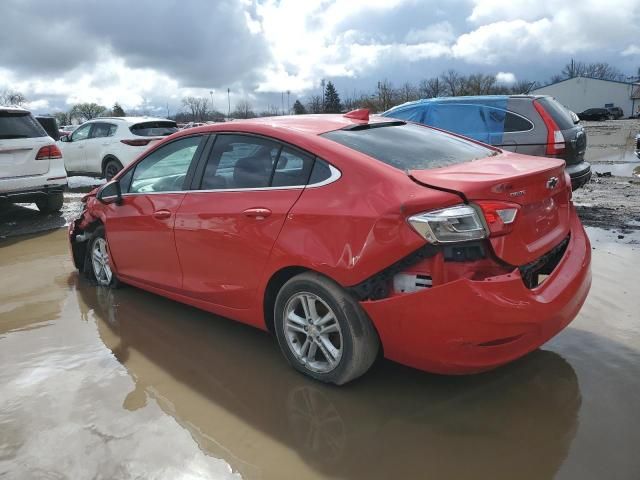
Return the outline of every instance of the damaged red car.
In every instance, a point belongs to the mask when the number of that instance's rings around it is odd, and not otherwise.
[[[590,244],[571,201],[571,185],[562,160],[517,155],[422,125],[368,116],[365,110],[342,115],[298,116],[249,120],[211,125],[177,132],[153,147],[111,181],[86,197],[84,212],[68,228],[75,266],[102,286],[131,285],[272,332],[289,364],[316,379],[341,385],[365,373],[381,354],[399,363],[441,374],[465,374],[489,370],[521,357],[549,340],[574,320],[590,289]]]

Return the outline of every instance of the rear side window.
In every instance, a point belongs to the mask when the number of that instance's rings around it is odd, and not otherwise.
[[[144,122],[133,125],[130,128],[131,133],[138,136],[168,136],[178,131],[176,123],[172,121],[151,121],[147,122]]]
[[[510,112],[507,112],[505,117],[504,126],[504,132],[522,132],[531,130],[533,128],[533,124],[527,119],[521,116],[514,114]]]
[[[537,100],[551,116],[561,130],[565,130],[573,128],[574,124],[570,113],[560,104],[552,98],[548,97],[542,97]]]
[[[412,124],[399,124],[396,122],[377,125],[373,124],[365,128],[345,129],[328,132],[322,136],[402,170],[427,169],[447,166],[462,163],[497,154],[497,152],[463,139],[430,128]]]
[[[285,147],[281,150],[273,176],[271,187],[297,186],[306,185],[310,175],[313,164],[313,157],[307,155],[287,147]]]
[[[47,134],[43,127],[37,122],[29,112],[22,112],[6,111],[0,110],[0,139],[9,139],[32,138],[46,137]]]

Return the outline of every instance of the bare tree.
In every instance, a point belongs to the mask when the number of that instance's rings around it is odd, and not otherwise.
[[[443,83],[446,89],[446,93],[451,96],[455,96],[460,95],[461,83],[461,79],[460,74],[456,71],[451,69],[446,72],[442,73],[440,77],[441,82]]]
[[[405,82],[398,90],[397,93],[398,99],[401,103],[413,101],[419,99],[419,90],[414,85],[409,82]]]
[[[378,106],[381,111],[385,111],[394,106],[394,93],[392,84],[386,79],[382,81],[378,81],[377,88]]]
[[[103,106],[93,102],[91,103],[80,103],[73,106],[69,112],[72,117],[81,121],[87,121],[97,117],[104,113],[107,109]]]
[[[445,87],[443,83],[437,76],[433,78],[421,80],[419,84],[419,88],[420,96],[426,98],[433,98],[443,96],[447,93],[446,92]]]
[[[276,105],[271,105],[270,103],[267,108],[261,112],[260,112],[259,116],[264,117],[273,116],[277,116],[281,115],[281,111],[280,110]]]
[[[572,59],[569,63],[565,65],[561,73],[566,78],[572,78],[580,76],[584,76],[594,78],[608,80],[624,80],[624,74],[617,68],[605,62],[585,63]]]
[[[324,109],[324,103],[322,95],[311,95],[306,105],[306,110],[310,113],[315,114],[319,113],[323,113]]]
[[[538,82],[534,81],[524,80],[519,80],[515,84],[511,86],[510,93],[515,94],[528,94],[534,89],[538,86]]]
[[[241,100],[236,103],[235,110],[231,114],[231,118],[243,119],[252,118],[256,117],[256,115],[252,108],[252,104],[247,100]]]
[[[182,101],[183,106],[190,110],[192,117],[192,121],[201,122],[206,120],[207,114],[209,107],[209,99],[202,97],[189,96],[183,98]]]
[[[55,119],[56,117],[57,122],[60,126],[72,124],[73,118],[70,111],[66,112],[60,111],[62,112],[56,112],[54,115]]]
[[[6,89],[0,92],[0,105],[4,105],[23,106],[27,101],[26,97],[20,92],[12,90]]]

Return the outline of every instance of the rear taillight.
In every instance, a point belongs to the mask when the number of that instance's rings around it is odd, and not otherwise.
[[[59,148],[55,145],[48,145],[40,148],[36,155],[36,160],[43,160],[62,159],[62,153]]]
[[[507,234],[511,232],[517,216],[518,211],[520,207],[518,205],[506,202],[492,201],[478,201],[476,203],[481,209],[491,236],[493,237]]]
[[[145,146],[149,144],[153,139],[123,139],[125,140],[120,140],[121,143],[131,146]]]
[[[418,214],[408,218],[409,224],[422,236],[431,243],[448,243],[482,239],[486,237],[486,231],[475,209],[468,205],[458,205],[447,208]]]
[[[543,120],[547,129],[547,134],[546,155],[557,155],[565,152],[566,146],[564,137],[560,129],[552,117],[538,100],[534,100],[533,105]]]

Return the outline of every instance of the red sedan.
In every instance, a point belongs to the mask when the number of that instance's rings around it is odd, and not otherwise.
[[[577,315],[590,289],[590,243],[571,203],[571,186],[562,161],[514,154],[425,126],[369,116],[365,110],[344,115],[298,116],[248,120],[189,129],[167,137],[85,200],[85,210],[69,229],[74,264],[104,287],[125,283],[273,332],[289,364],[316,379],[341,385],[365,373],[379,355],[427,371],[449,374],[473,373],[495,368],[534,350],[562,330]]]

